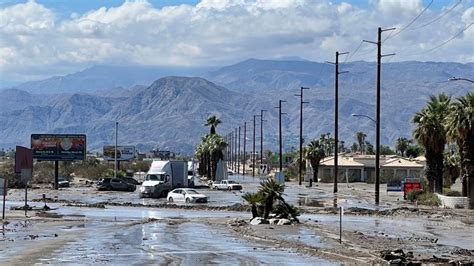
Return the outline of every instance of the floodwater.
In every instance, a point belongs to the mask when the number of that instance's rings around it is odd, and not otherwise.
[[[7,229],[0,242],[0,260],[8,262],[68,264],[80,263],[89,264],[103,263],[112,264],[169,264],[192,265],[215,264],[288,264],[325,265],[333,263],[313,256],[299,254],[292,250],[256,243],[237,237],[226,226],[209,223],[209,219],[229,218],[242,218],[243,213],[231,212],[209,212],[150,208],[112,207],[103,209],[68,207],[50,204],[51,208],[58,208],[48,213],[63,216],[60,222],[48,224],[32,221],[23,225],[21,221],[7,225]]]

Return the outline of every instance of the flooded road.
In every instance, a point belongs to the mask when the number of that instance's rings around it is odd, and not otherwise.
[[[241,217],[243,213],[223,212],[208,212],[142,208],[112,207],[104,209],[63,207],[52,204],[50,207],[59,209],[48,212],[52,217],[62,217],[51,222],[36,220],[8,224],[0,245],[0,261],[13,263],[21,261],[29,263],[78,263],[93,264],[97,263],[118,264],[161,264],[200,265],[213,263],[220,264],[312,264],[335,264],[332,262],[315,257],[299,254],[291,250],[249,241],[238,237],[230,231],[225,223],[230,218]]]
[[[9,211],[0,238],[0,261],[13,264],[51,263],[56,264],[177,264],[182,265],[233,264],[322,265],[345,263],[380,263],[380,250],[401,248],[418,253],[426,262],[434,255],[456,258],[457,254],[461,254],[462,259],[474,260],[474,241],[474,223],[471,212],[467,210],[445,211],[441,209],[415,209],[402,199],[402,193],[381,193],[381,206],[372,204],[373,185],[361,184],[341,184],[339,192],[334,198],[331,184],[318,184],[310,188],[287,182],[284,197],[290,203],[300,207],[303,211],[300,220],[302,224],[289,226],[265,225],[248,225],[252,213],[241,207],[243,192],[256,192],[262,179],[235,175],[231,179],[243,184],[243,191],[219,191],[210,189],[202,185],[196,189],[210,197],[208,204],[166,203],[165,199],[140,199],[137,192],[97,191],[94,187],[78,186],[56,190],[42,188],[29,190],[29,205],[35,208],[25,217],[23,211]],[[8,195],[7,208],[23,206],[24,190],[11,190]],[[342,243],[339,243],[339,209],[332,206],[343,207],[347,212],[343,217]],[[46,212],[38,210],[46,204],[52,209]],[[236,227],[232,220],[244,222]],[[40,202],[44,193],[46,198],[46,203]],[[390,213],[398,207],[402,211]]]

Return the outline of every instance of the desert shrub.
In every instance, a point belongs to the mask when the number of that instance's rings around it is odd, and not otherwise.
[[[432,206],[439,206],[441,203],[440,199],[434,194],[429,192],[423,192],[425,193],[421,193],[418,198],[418,204]]]
[[[451,190],[445,193],[442,193],[447,196],[457,197],[461,197],[462,195],[462,193],[458,191]]]
[[[410,190],[407,194],[407,200],[413,201],[411,202],[417,201],[418,204],[422,205],[435,206],[439,206],[441,203],[438,197],[434,194],[426,191],[418,190]]]
[[[406,198],[406,199],[412,202],[416,201],[417,200],[418,200],[419,195],[423,192],[420,190],[411,190],[407,193]]]

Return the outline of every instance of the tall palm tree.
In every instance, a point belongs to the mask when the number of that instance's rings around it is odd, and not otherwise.
[[[403,156],[404,156],[405,152],[408,148],[408,147],[411,142],[411,141],[404,137],[399,137],[396,142],[395,147],[396,152],[400,152],[400,155]]]
[[[313,179],[316,183],[318,180],[318,176],[319,164],[321,160],[325,157],[325,150],[324,145],[322,145],[323,140],[324,142],[323,135],[319,140],[313,139],[308,145],[306,149],[306,154],[305,152],[306,157],[310,162],[313,172]]]
[[[224,150],[227,146],[227,144],[225,140],[220,136],[216,134],[209,134],[206,138],[205,142],[208,148],[208,150],[210,158],[210,163],[211,167],[210,174],[212,180],[215,181],[216,177],[217,168],[218,162],[224,158]]]
[[[223,122],[214,115],[209,117],[208,116],[205,126],[210,126],[210,134],[216,134],[216,127]]]
[[[421,111],[417,112],[413,118],[412,122],[416,124],[416,128],[413,132],[413,137],[419,144],[425,148],[426,165],[426,176],[428,180],[428,191],[433,192],[442,193],[443,181],[443,157],[444,147],[446,143],[446,131],[444,125],[450,104],[451,98],[445,94],[440,94],[436,96],[431,96],[429,101],[425,107],[423,107]]]
[[[457,99],[450,107],[449,113],[446,119],[445,129],[449,140],[457,143],[460,152],[461,166],[461,174],[463,182],[463,194],[468,196],[470,208],[474,208],[474,129],[474,93],[470,92],[464,96]]]
[[[361,153],[365,153],[365,139],[367,135],[363,132],[357,132],[356,135],[357,141],[359,146],[359,150]]]

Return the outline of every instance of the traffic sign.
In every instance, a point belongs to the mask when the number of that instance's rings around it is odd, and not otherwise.
[[[268,165],[266,164],[260,164],[259,169],[259,174],[262,175],[267,175],[268,173]]]

